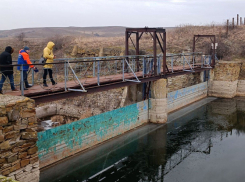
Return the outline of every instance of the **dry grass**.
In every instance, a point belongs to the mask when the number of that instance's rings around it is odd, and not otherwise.
[[[193,35],[197,34],[216,35],[216,39],[219,44],[217,51],[217,58],[226,60],[243,59],[245,56],[245,26],[241,26],[230,30],[227,37],[225,26],[217,25],[211,24],[213,25],[202,26],[198,26],[186,25],[177,27],[173,29],[167,30],[167,53],[178,53],[190,51],[192,50],[193,39]],[[16,51],[13,55],[13,59],[17,59],[18,54],[18,50],[22,48],[25,45],[29,46],[32,50],[30,57],[33,59],[39,59],[42,53],[43,48],[45,47],[48,41],[54,41],[58,46],[54,53],[60,57],[71,57],[71,53],[74,45],[78,45],[81,49],[94,52],[98,54],[101,47],[115,49],[121,49],[123,52],[125,45],[125,40],[124,36],[112,37],[96,37],[78,36],[74,37],[60,36],[52,36],[54,37],[39,39],[41,38],[25,38],[25,41],[20,43],[16,38],[6,39],[2,39],[0,42],[0,49],[4,49],[8,44],[14,47]],[[140,42],[140,48],[143,53],[147,54],[151,54],[154,52],[152,51],[153,43],[152,38],[150,34],[145,34],[142,38]],[[210,39],[206,38],[202,38],[197,44],[196,52],[210,53],[211,43]],[[133,45],[130,41],[130,49],[134,49]],[[160,47],[158,47],[158,53],[160,53]],[[135,40],[135,37],[132,36],[132,39]]]

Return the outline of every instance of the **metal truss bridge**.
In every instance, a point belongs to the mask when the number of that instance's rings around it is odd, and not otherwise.
[[[33,86],[27,90],[24,89],[23,71],[17,71],[17,66],[21,66],[21,70],[25,65],[13,64],[14,72],[15,84],[21,88],[19,92],[11,92],[9,89],[9,83],[5,83],[3,90],[4,94],[19,96],[25,96],[35,100],[36,104],[74,97],[96,92],[104,91],[116,88],[154,81],[162,78],[166,78],[196,72],[200,72],[205,70],[212,69],[215,64],[215,50],[212,55],[204,55],[198,52],[175,54],[166,54],[166,34],[165,29],[159,28],[131,28],[126,30],[125,54],[128,55],[129,41],[130,39],[135,48],[137,55],[123,56],[98,57],[76,58],[67,58],[54,60],[53,67],[54,80],[58,83],[56,85],[52,85],[47,78],[48,87],[43,87],[43,64],[38,63],[38,60],[32,60],[33,65],[39,69],[39,72],[35,73],[32,69],[28,75],[28,80]],[[139,55],[139,43],[140,39],[144,33],[149,33],[153,39],[153,55]],[[136,34],[136,45],[131,38],[132,34]],[[162,53],[157,55],[157,43],[158,43]],[[206,37],[197,35],[197,37]],[[194,40],[194,46],[197,40]]]

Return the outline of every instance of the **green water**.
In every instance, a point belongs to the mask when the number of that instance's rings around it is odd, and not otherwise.
[[[123,181],[128,182],[147,182],[149,181],[156,182],[240,182],[245,181],[245,99],[218,99],[198,108],[182,117],[171,122],[165,125],[158,125],[150,124],[100,146],[83,154],[74,157],[53,167],[41,171],[41,182],[96,182],[100,181],[105,182]]]

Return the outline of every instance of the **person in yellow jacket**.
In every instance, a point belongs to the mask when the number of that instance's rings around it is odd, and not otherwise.
[[[56,57],[53,53],[53,47],[56,45],[52,42],[48,42],[47,46],[48,47],[44,48],[43,52],[43,56],[46,60],[46,63],[53,63],[53,59],[57,58]],[[44,67],[43,81],[43,85],[44,87],[48,87],[46,80],[47,76],[48,73],[50,78],[50,79],[52,83],[52,85],[58,84],[53,80],[52,72],[53,64],[45,64]]]

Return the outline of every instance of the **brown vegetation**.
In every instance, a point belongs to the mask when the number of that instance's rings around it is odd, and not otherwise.
[[[125,39],[123,35],[123,30],[121,27],[121,36],[114,36],[119,34],[119,30],[117,27],[114,34],[110,32],[112,37],[102,37],[97,35],[87,36],[81,34],[79,37],[77,34],[73,36],[69,35],[69,37],[64,31],[64,35],[58,34],[49,37],[39,38],[28,37],[28,34],[24,33],[25,34],[19,33],[17,36],[9,38],[2,38],[0,44],[0,49],[3,50],[8,45],[13,46],[16,50],[12,57],[16,60],[18,55],[18,50],[25,46],[29,46],[32,50],[30,55],[32,59],[39,59],[42,53],[43,48],[45,47],[48,41],[52,41],[56,44],[54,52],[59,57],[72,57],[72,51],[75,45],[79,47],[84,53],[76,55],[78,57],[91,55],[86,52],[93,52],[92,56],[98,56],[101,48],[108,49],[123,50],[120,52],[124,52],[125,43]],[[193,35],[198,34],[205,34],[216,35],[216,39],[219,45],[217,51],[217,58],[226,60],[243,59],[245,56],[245,26],[240,26],[233,29],[230,27],[229,35],[227,35],[225,26],[211,25],[205,26],[196,26],[188,25],[176,27],[176,28],[167,30],[167,53],[178,53],[192,51]],[[151,34],[145,34],[140,41],[140,47],[141,51],[147,54],[152,54],[152,46],[153,44]],[[211,50],[211,41],[207,38],[202,38],[197,44],[196,52],[202,52],[205,54],[209,54]],[[133,44],[130,44],[130,49],[134,49]],[[131,39],[135,40],[133,35]],[[106,29],[102,30],[106,33]],[[160,48],[158,47],[159,52],[160,54]],[[113,29],[109,30],[113,32]]]

